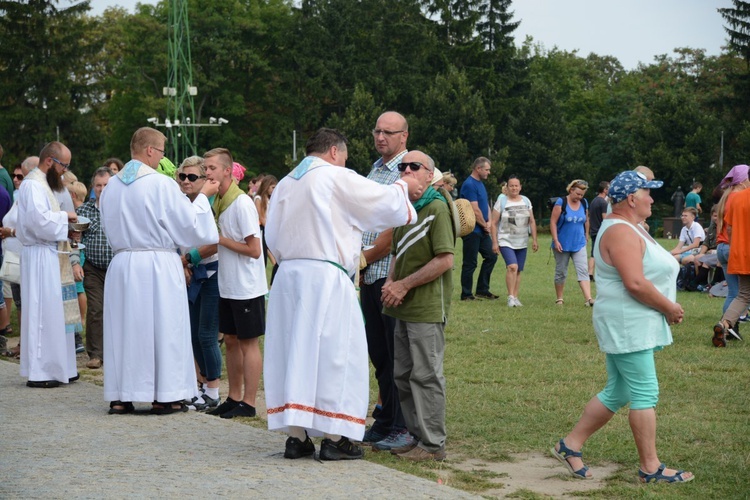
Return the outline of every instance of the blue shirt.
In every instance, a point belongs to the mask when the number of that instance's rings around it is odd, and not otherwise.
[[[460,193],[460,197],[472,202],[477,202],[485,221],[489,221],[489,204],[488,195],[485,187],[481,181],[469,176],[464,182],[461,187]],[[478,223],[475,227],[473,232],[481,235],[485,232]]]
[[[566,219],[558,231],[558,240],[564,252],[576,252],[586,246],[585,224],[586,220],[586,209],[583,201],[581,201],[578,210],[573,210],[569,204],[566,204],[565,213],[559,216]],[[562,198],[558,198],[554,206],[562,206]],[[551,245],[554,247],[554,240]]]

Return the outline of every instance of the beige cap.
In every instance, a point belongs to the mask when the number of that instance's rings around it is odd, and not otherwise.
[[[432,186],[433,185],[441,180],[443,176],[442,172],[436,167],[435,167],[433,171],[433,179],[431,182]]]

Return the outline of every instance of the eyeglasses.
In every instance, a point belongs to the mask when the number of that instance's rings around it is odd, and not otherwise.
[[[15,179],[21,181],[24,179],[24,175],[22,174],[14,174],[13,177]]]
[[[148,146],[158,151],[164,156],[165,154],[165,150],[160,149],[153,146]]]
[[[381,133],[389,137],[399,133],[405,132],[405,130],[400,130],[394,131],[379,129],[373,129],[372,132],[373,136],[378,137]]]
[[[195,174],[191,174],[179,173],[178,176],[181,182],[182,181],[188,180],[191,182],[195,182],[196,180],[206,178],[205,174],[200,176]]]
[[[402,162],[397,167],[400,172],[404,172],[408,167],[411,171],[415,172],[419,170],[425,166],[421,163],[417,162]]]
[[[58,158],[51,157],[52,160],[57,163],[61,165],[64,169],[68,170],[70,167],[70,163],[64,163],[57,159]]]

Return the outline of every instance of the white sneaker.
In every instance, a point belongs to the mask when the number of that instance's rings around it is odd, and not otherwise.
[[[522,307],[523,305],[517,297],[513,297],[515,307]]]
[[[512,296],[509,295],[507,299],[507,306],[510,307],[516,307],[516,299]]]

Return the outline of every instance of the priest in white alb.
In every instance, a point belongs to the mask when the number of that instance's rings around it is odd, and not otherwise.
[[[28,378],[27,387],[50,388],[77,379],[74,337],[74,325],[81,322],[77,298],[69,257],[68,222],[78,220],[75,213],[62,211],[52,191],[62,185],[61,177],[71,162],[71,152],[66,146],[55,141],[46,145],[39,154],[39,166],[29,173],[21,184],[18,196],[18,222],[14,234],[23,245],[21,257],[22,303],[20,374]]]
[[[208,198],[219,190],[216,182],[207,181],[193,202],[184,196],[175,180],[159,174],[155,170],[164,154],[166,139],[162,132],[144,126],[135,132],[130,145],[132,158],[118,174],[111,179],[101,195],[100,205],[102,226],[114,253],[107,274],[104,292],[104,399],[110,402],[110,414],[122,414],[134,411],[133,402],[152,402],[152,414],[167,414],[186,410],[183,400],[192,398],[197,392],[191,340],[186,285],[183,269],[177,248],[217,244],[219,237]]]
[[[265,346],[264,379],[269,429],[288,432],[284,457],[293,459],[314,454],[315,448],[309,436],[324,436],[319,457],[324,460],[356,459],[363,457],[363,450],[349,440],[361,440],[364,433],[369,395],[369,368],[363,317],[357,298],[353,277],[360,261],[362,231],[380,231],[416,220],[416,213],[409,200],[408,191],[419,189],[418,183],[405,179],[388,186],[377,184],[344,167],[347,156],[346,138],[337,131],[323,128],[316,132],[306,144],[307,157],[277,185],[271,197],[265,229],[268,248],[280,264],[269,297]]]

